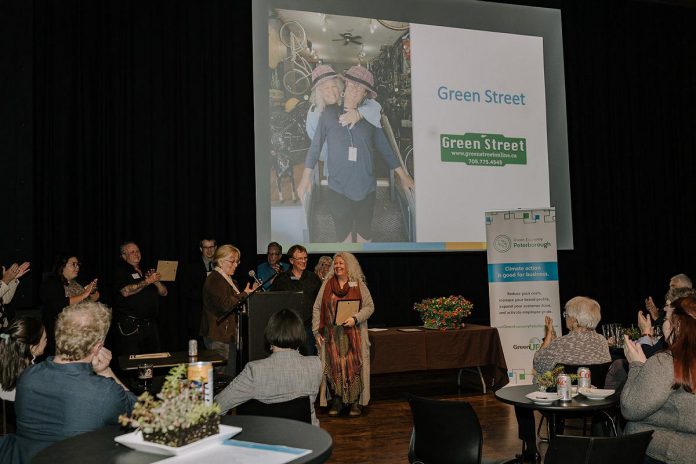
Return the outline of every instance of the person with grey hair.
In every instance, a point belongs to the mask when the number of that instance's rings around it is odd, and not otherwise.
[[[645,301],[645,308],[650,314],[654,326],[661,326],[664,320],[665,314],[657,307],[650,295]],[[670,278],[669,285],[670,290],[683,288],[688,289],[692,289],[692,280],[685,274],[681,273]]]
[[[154,269],[145,267],[141,261],[141,252],[137,244],[133,242],[124,242],[119,249],[121,259],[115,269],[113,286],[115,291],[114,308],[116,315],[116,325],[120,354],[134,354],[159,352],[161,348],[157,321],[160,302],[160,298],[168,295],[167,287],[161,282],[161,275]]]
[[[608,363],[612,360],[606,339],[594,330],[602,317],[599,302],[587,297],[577,296],[567,301],[563,315],[569,334],[558,338],[553,325],[553,321],[549,316],[545,316],[545,336],[540,348],[535,354],[533,360],[534,371],[539,375],[554,368],[557,364],[576,365],[590,365]],[[539,454],[536,447],[535,423],[532,410],[515,407],[515,412],[518,425],[518,436],[524,442],[523,452],[520,458],[524,461],[539,461]]]
[[[567,335],[557,338],[551,317],[545,316],[545,336],[540,348],[534,355],[533,366],[537,373],[541,374],[552,369],[557,363],[574,365],[583,364],[599,364],[612,361],[606,339],[594,330],[602,317],[599,302],[586,297],[579,296],[573,298],[566,303],[563,315],[569,332]]]
[[[24,462],[29,462],[34,455],[44,448],[54,443],[85,432],[97,430],[111,424],[115,425],[120,414],[130,414],[136,398],[115,375],[109,366],[112,354],[104,345],[111,319],[111,310],[101,303],[87,301],[65,308],[60,314],[56,322],[56,356],[38,364],[29,366],[17,380],[16,399],[17,433],[15,447]]]

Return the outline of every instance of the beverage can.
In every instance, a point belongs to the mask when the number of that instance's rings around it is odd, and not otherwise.
[[[557,378],[556,383],[560,401],[569,401],[572,399],[571,388],[571,379],[569,375],[565,374],[560,374]]]
[[[579,367],[577,371],[578,379],[578,388],[591,388],[591,370],[587,367]]]
[[[194,357],[198,356],[198,344],[197,340],[193,339],[190,339],[188,343],[188,353],[189,357]]]
[[[211,362],[194,362],[188,364],[187,371],[187,378],[193,387],[194,388],[199,390],[201,398],[204,400],[206,405],[212,405],[213,399],[213,366]]]

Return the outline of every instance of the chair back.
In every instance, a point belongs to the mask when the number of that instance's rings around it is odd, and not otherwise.
[[[408,457],[410,463],[435,464],[477,464],[481,462],[483,437],[480,424],[475,412],[469,403],[461,401],[453,401],[428,399],[411,395],[407,395],[413,416],[413,428]]]
[[[266,403],[253,399],[237,406],[236,411],[237,415],[251,415],[283,418],[296,420],[312,424],[311,416],[310,399],[307,395],[287,401],[278,403]]]
[[[642,464],[649,443],[652,437],[653,430],[618,437],[583,437],[559,435],[551,441],[545,457],[544,464],[582,464],[605,463],[638,464]]]
[[[591,382],[595,387],[600,388],[604,388],[605,383],[607,374],[611,365],[611,361],[606,363],[587,365],[588,364],[578,365],[572,365],[561,363],[564,367],[564,372],[568,374],[576,374],[579,367],[589,367],[591,374]]]

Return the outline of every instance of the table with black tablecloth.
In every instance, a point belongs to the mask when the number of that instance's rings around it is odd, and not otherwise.
[[[332,454],[333,442],[331,436],[321,428],[305,423],[287,419],[253,416],[224,416],[220,419],[223,424],[241,427],[243,431],[232,438],[236,440],[287,446],[296,448],[311,449],[312,453],[292,461],[291,464],[316,464],[326,462]],[[42,451],[32,460],[32,464],[89,464],[93,463],[106,464],[112,463],[125,464],[142,464],[156,462],[169,457],[136,451],[115,442],[113,438],[124,432],[117,426],[110,426],[99,430],[76,436],[50,446]]]

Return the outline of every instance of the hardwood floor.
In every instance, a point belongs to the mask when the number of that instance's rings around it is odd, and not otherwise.
[[[318,416],[322,427],[332,435],[334,442],[333,453],[329,463],[400,463],[407,462],[407,455],[412,425],[412,418],[408,403],[404,400],[389,399],[373,401],[361,417],[352,419],[345,416],[334,418],[328,416],[325,411],[320,410]],[[467,401],[471,403],[479,418],[484,434],[483,456],[487,458],[496,459],[510,458],[520,451],[521,444],[517,437],[517,427],[512,406],[501,403],[490,392],[485,395],[438,395],[434,397],[457,401]]]
[[[405,391],[423,396],[456,401],[468,401],[477,413],[484,434],[483,458],[499,460],[508,459],[521,451],[521,443],[517,438],[517,426],[513,407],[496,400],[493,393],[482,394],[476,375],[465,376],[461,390],[457,389],[457,371],[437,372],[404,374],[372,377],[372,400],[360,418],[350,418],[345,415],[337,417],[329,417],[326,409],[318,408],[317,413],[322,428],[330,433],[334,441],[333,453],[329,463],[407,463],[408,448],[412,426],[412,418],[409,406],[402,396]],[[542,455],[546,449],[546,444],[541,444],[539,448]],[[575,434],[572,430],[566,433]]]

